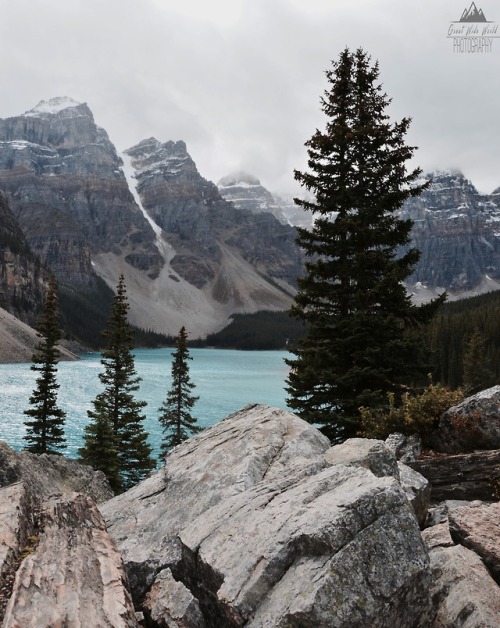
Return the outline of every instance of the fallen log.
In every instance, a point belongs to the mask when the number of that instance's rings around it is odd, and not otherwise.
[[[415,461],[405,463],[423,476],[431,483],[431,501],[435,503],[449,499],[495,501],[500,501],[500,450],[492,450],[465,454],[424,456]]]

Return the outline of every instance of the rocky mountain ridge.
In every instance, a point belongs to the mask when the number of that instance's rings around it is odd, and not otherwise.
[[[162,144],[154,139],[143,141],[120,157],[104,130],[96,125],[89,107],[65,97],[42,102],[23,115],[0,121],[0,190],[5,196],[31,248],[44,264],[55,271],[61,284],[92,294],[97,274],[114,288],[121,273],[125,275],[131,305],[130,322],[142,327],[174,335],[184,323],[195,337],[222,328],[233,312],[266,309],[286,309],[290,304],[296,277],[302,265],[302,256],[294,244],[294,228],[280,224],[270,215],[255,216],[248,212],[239,213],[219,195],[216,186],[202,178],[182,142]]]
[[[281,223],[309,228],[312,224],[312,218],[310,214],[295,204],[292,197],[282,194],[272,193],[263,186],[258,178],[245,172],[239,171],[221,178],[217,184],[220,194],[227,200],[232,202],[237,209],[245,209],[257,213],[267,212],[273,214]]]
[[[489,194],[480,194],[471,182],[458,170],[439,170],[423,176],[421,182],[430,182],[429,188],[419,197],[408,201],[399,213],[403,219],[410,219],[415,223],[411,233],[412,245],[421,250],[421,257],[412,276],[407,279],[408,289],[413,293],[416,300],[425,301],[446,289],[451,300],[500,288],[500,242],[500,187]],[[259,212],[271,212],[282,222],[307,227],[311,225],[311,216],[295,205],[291,199],[280,206],[276,196],[263,187],[257,178],[246,173],[239,172],[222,178],[218,184],[221,194],[238,208]],[[294,215],[293,208],[301,213]]]
[[[423,178],[431,182],[428,188],[418,197],[407,201],[401,211],[401,218],[410,218],[414,223],[411,234],[412,242],[422,253],[414,274],[408,279],[407,284],[418,296],[447,290],[452,298],[476,294],[500,288],[500,187],[488,195],[480,194],[471,182],[458,170],[430,172]]]

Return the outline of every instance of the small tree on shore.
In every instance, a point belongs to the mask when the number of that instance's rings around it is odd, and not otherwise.
[[[123,274],[121,274],[113,302],[111,316],[103,335],[108,341],[100,359],[105,371],[98,376],[105,388],[93,401],[94,409],[87,412],[91,422],[85,427],[84,446],[78,450],[82,461],[105,473],[112,487],[117,493],[126,490],[142,479],[155,465],[142,423],[145,418],[140,412],[147,402],[135,400],[133,393],[138,390],[141,378],[137,376],[132,350],[133,346],[133,333],[126,316],[129,308]]]
[[[176,349],[172,356],[172,385],[165,401],[160,408],[159,420],[163,427],[164,436],[161,448],[160,459],[172,448],[178,445],[192,435],[201,432],[202,428],[197,425],[197,419],[192,416],[191,410],[199,397],[194,396],[190,393],[196,386],[190,380],[188,360],[192,360],[187,347],[187,333],[184,325],[180,330],[176,340]]]
[[[57,406],[57,393],[59,386],[56,380],[57,365],[60,354],[57,344],[62,337],[62,333],[59,323],[58,295],[56,277],[52,275],[49,281],[48,291],[43,313],[38,328],[38,336],[40,340],[36,346],[33,356],[31,369],[39,373],[36,383],[36,387],[29,400],[32,407],[23,412],[31,419],[25,421],[26,431],[24,438],[28,444],[25,448],[30,452],[38,454],[48,453],[52,454],[59,453],[65,447],[64,426],[66,413]]]

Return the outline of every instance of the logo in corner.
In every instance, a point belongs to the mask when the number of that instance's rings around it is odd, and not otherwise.
[[[499,37],[498,28],[498,24],[487,19],[482,9],[477,7],[473,1],[469,8],[465,8],[459,20],[451,22],[448,31],[447,38],[453,39],[453,52],[458,53],[491,53],[493,46],[493,40]]]

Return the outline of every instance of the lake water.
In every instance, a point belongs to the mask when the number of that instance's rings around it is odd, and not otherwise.
[[[210,426],[228,415],[251,403],[261,403],[286,409],[284,385],[288,370],[284,360],[288,353],[276,351],[247,351],[204,349],[189,349],[192,359],[189,363],[191,380],[196,386],[192,393],[200,397],[192,412],[202,427]],[[84,428],[88,421],[87,410],[92,408],[92,399],[104,389],[97,376],[103,368],[100,362],[100,353],[82,355],[78,362],[59,362],[57,379],[60,385],[57,403],[67,414],[65,427],[67,446],[63,453],[68,457],[76,457],[77,449],[81,446]],[[4,440],[16,450],[24,448],[24,410],[29,407],[29,397],[33,391],[37,374],[31,371],[29,363],[0,365],[0,440]],[[136,398],[147,402],[144,426],[156,456],[158,452],[162,434],[161,427],[157,419],[158,409],[163,402],[170,387],[171,377],[171,355],[174,349],[144,349],[134,351],[136,371],[143,379]]]

